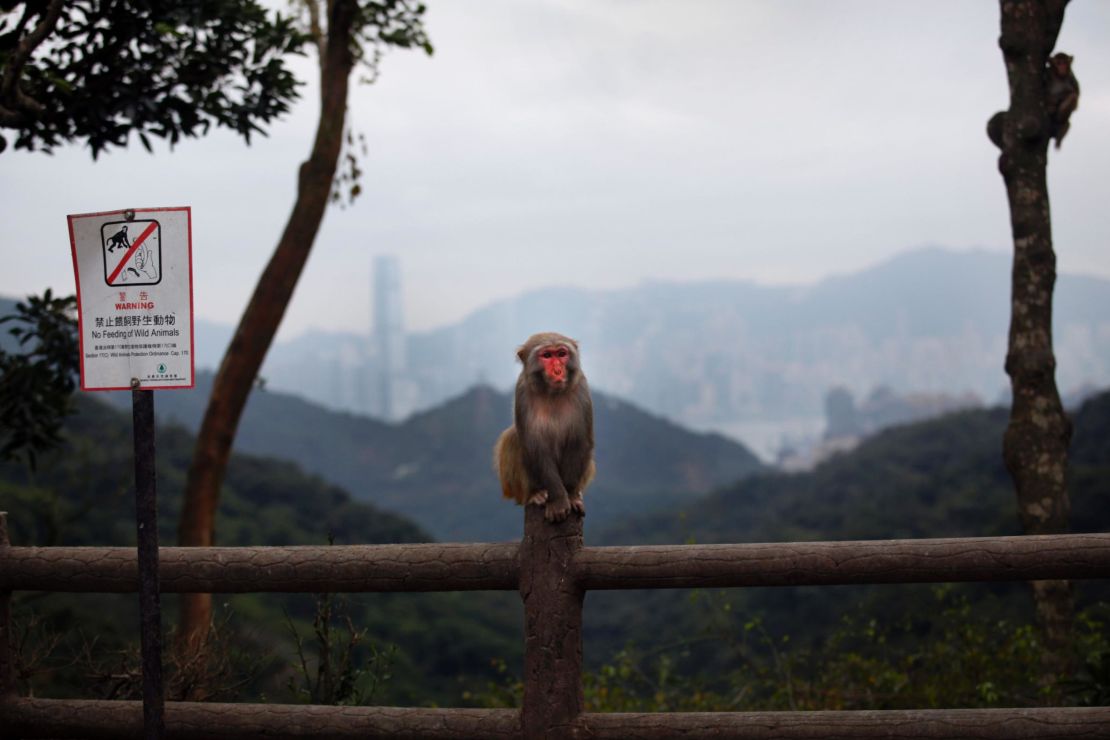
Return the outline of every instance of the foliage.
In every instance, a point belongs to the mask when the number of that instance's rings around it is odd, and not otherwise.
[[[1014,535],[1021,531],[1013,509],[1012,487],[999,454],[999,437],[1006,424],[1006,410],[994,409],[960,413],[886,431],[805,474],[757,474],[676,510],[631,517],[599,539],[613,544],[755,542]],[[913,585],[741,589],[731,593],[731,631],[740,632],[751,614],[766,614],[767,621],[805,647],[814,648],[835,628],[842,614],[857,606],[881,621],[893,623],[909,605],[925,614],[936,610],[926,587]],[[720,634],[725,628],[692,611],[682,592],[592,592],[586,604],[585,626],[586,656],[611,655],[627,641],[643,645],[660,636]],[[1074,531],[1110,532],[1110,392],[1090,398],[1074,415],[1075,430],[1070,480]],[[1013,624],[1028,619],[1028,587],[1024,583],[964,585],[960,587],[977,610]],[[691,645],[691,667],[727,672],[725,656],[706,645]],[[1085,581],[1075,583],[1080,606],[1110,598],[1107,582]],[[718,609],[713,619],[720,623],[727,615]]]
[[[12,642],[17,691],[25,695],[59,694],[108,700],[142,699],[142,669],[141,652],[129,620],[122,619],[123,628],[112,622],[120,616],[117,609],[110,609],[107,615],[95,611],[81,616],[75,624],[66,624],[70,617],[66,610],[29,608],[39,595],[17,596],[13,619]],[[194,665],[197,656],[168,647],[163,656],[165,697],[172,702],[196,693],[191,682],[201,677],[204,688],[202,699],[211,701],[236,698],[262,675],[272,671],[272,659],[253,633],[243,629],[241,620],[233,620],[234,612],[226,603],[224,613],[213,625],[205,640],[210,647],[204,665]],[[100,598],[101,604],[120,601]]]
[[[37,455],[59,444],[61,425],[71,410],[70,397],[76,386],[79,354],[74,314],[76,302],[74,297],[54,297],[48,288],[42,297],[30,296],[26,302],[16,303],[16,314],[0,318],[0,323],[14,323],[8,332],[17,340],[20,350],[10,352],[0,348],[0,460],[11,460],[23,457],[32,468],[36,467]]]
[[[210,701],[234,699],[255,682],[256,678],[269,670],[272,661],[265,647],[257,643],[257,636],[244,631],[233,619],[235,613],[226,603],[224,615],[212,624],[206,639],[207,650],[200,652],[185,652],[175,649],[171,633],[163,658],[165,668],[164,689],[166,700],[183,701],[187,697]],[[100,636],[89,637],[82,630],[82,638],[72,663],[99,698],[107,700],[141,699],[143,690],[141,650],[133,640],[104,650],[99,644]]]
[[[297,82],[285,65],[285,55],[299,53],[306,39],[287,17],[268,13],[257,0],[142,0],[124,3],[107,0],[32,0],[3,3],[0,18],[0,70],[4,77],[0,93],[0,126],[15,130],[15,148],[50,151],[60,144],[80,140],[87,143],[94,157],[110,146],[126,146],[132,131],[149,151],[151,135],[176,143],[183,137],[205,135],[213,125],[234,130],[247,140],[264,125],[287,111],[297,95]],[[0,152],[7,144],[0,136]]]
[[[839,454],[810,472],[799,474],[768,473],[748,477],[680,509],[641,515],[606,533],[605,540],[615,543],[677,543],[692,537],[702,543],[724,542],[1019,535],[1020,526],[1013,510],[1012,486],[1000,456],[998,440],[1006,426],[1007,410],[998,408],[961,412],[924,422],[888,429],[868,439],[852,452]],[[1105,474],[1110,464],[1110,392],[1090,398],[1075,414],[1071,479],[1074,531],[1110,531],[1110,481]]]
[[[42,455],[35,475],[16,462],[0,463],[0,510],[9,511],[9,531],[15,545],[134,546],[136,533],[133,503],[130,417],[78,392],[74,412],[64,423],[62,447]],[[357,627],[374,637],[382,661],[389,659],[391,679],[376,686],[375,700],[397,705],[457,702],[460,681],[477,681],[494,673],[488,662],[489,655],[520,656],[519,599],[510,593],[349,594],[345,609]],[[432,538],[410,521],[366,503],[285,461],[233,454],[220,504],[220,539],[226,545],[319,545],[332,532],[338,544],[426,542]],[[28,655],[43,647],[53,633],[65,637],[24,686],[42,696],[90,698],[90,688],[105,696],[112,687],[94,676],[125,675],[138,630],[134,595],[17,593],[12,610],[22,624],[36,616],[40,627],[27,641]],[[311,625],[315,608],[303,596],[292,594],[242,594],[220,599],[234,615],[196,679],[181,672],[191,691],[204,680],[208,699],[234,692],[246,701],[285,696],[290,667],[281,657],[296,653],[284,619],[287,613],[297,625]],[[160,536],[164,544],[173,534],[193,439],[179,427],[157,427],[157,468]],[[162,600],[165,624],[170,628],[178,596],[165,593]],[[221,644],[243,652],[244,661],[232,655],[231,672],[220,664],[225,656]],[[362,665],[375,660],[364,641],[355,653]],[[175,658],[167,639],[167,658],[191,669],[190,658]],[[177,392],[156,393],[156,414],[164,398]],[[83,654],[86,641],[95,647],[90,657]]]
[[[286,623],[296,647],[297,661],[294,666],[295,674],[289,677],[287,684],[291,694],[299,701],[311,704],[334,705],[368,705],[383,684],[392,678],[392,668],[398,648],[391,644],[381,648],[367,639],[368,629],[355,627],[347,603],[330,593],[316,595],[316,610],[312,625],[313,640],[311,661],[306,654],[304,639],[291,617],[286,613]],[[341,637],[336,631],[336,620],[346,635]]]
[[[751,618],[739,631],[718,633],[709,639],[711,649],[726,654],[732,667],[722,673],[688,668],[693,648],[700,638],[654,647],[628,645],[583,677],[585,712],[836,710],[1016,707],[1044,705],[1054,688],[1041,685],[1043,644],[1033,624],[991,618],[976,611],[966,596],[948,586],[934,589],[934,613],[906,612],[891,620],[876,619],[868,610],[856,610],[843,617],[838,628],[813,647],[805,647],[785,633],[770,629],[762,617]],[[1067,691],[1065,704],[1106,705],[1110,700],[1110,638],[1104,620],[1108,605],[1100,604],[1083,611],[1076,649],[1087,665],[1076,676],[1059,677],[1059,687]],[[518,707],[523,686],[502,661],[497,661],[498,678],[463,696],[479,706]],[[701,593],[714,608],[728,611],[730,602],[723,594]]]
[[[1102,604],[1097,608],[1089,608],[1076,615],[1078,642],[1076,653],[1080,659],[1076,675],[1060,683],[1062,690],[1080,706],[1110,706],[1110,641],[1107,637],[1110,614],[1110,605]]]
[[[385,50],[391,46],[404,49],[419,48],[431,56],[433,48],[422,24],[422,18],[426,8],[422,3],[413,3],[406,0],[381,0],[359,3],[356,8],[356,17],[353,23],[351,45],[355,64],[362,72],[358,81],[370,85],[378,79],[379,65]],[[344,136],[342,153],[332,185],[329,201],[343,208],[352,204],[362,192],[361,181],[363,171],[359,165],[360,156],[364,160],[368,152],[365,135],[348,125]],[[328,29],[326,19],[327,2],[323,0],[288,0],[299,28],[316,46],[322,63],[325,53]]]

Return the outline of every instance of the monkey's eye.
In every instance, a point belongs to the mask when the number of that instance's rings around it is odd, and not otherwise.
[[[552,357],[552,353],[548,350],[541,353],[541,357],[544,359],[551,359]]]
[[[567,350],[564,348],[560,348],[556,354],[557,357],[561,359],[565,359],[568,354]]]

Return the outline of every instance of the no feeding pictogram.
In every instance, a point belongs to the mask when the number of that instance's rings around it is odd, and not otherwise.
[[[101,226],[101,235],[105,283],[110,286],[141,285],[157,285],[161,280],[162,255],[161,250],[161,227],[157,220],[109,221]]]

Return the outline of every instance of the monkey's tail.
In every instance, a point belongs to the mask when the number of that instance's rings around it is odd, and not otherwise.
[[[521,481],[523,471],[518,469],[523,458],[518,436],[514,427],[508,427],[499,437],[494,447],[493,456],[493,467],[499,478],[504,498],[514,500],[519,504],[523,503],[527,497],[527,491],[514,491],[514,483]]]

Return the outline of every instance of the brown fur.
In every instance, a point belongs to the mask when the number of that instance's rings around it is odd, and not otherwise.
[[[1057,150],[1070,127],[1070,116],[1077,109],[1080,91],[1077,79],[1072,68],[1073,57],[1061,51],[1050,58],[1048,64],[1048,105],[1051,118],[1050,138],[1054,138]]]
[[[548,521],[561,521],[572,509],[583,516],[585,512],[582,496],[595,474],[592,404],[586,379],[580,368],[577,343],[561,334],[544,333],[532,336],[518,350],[517,355],[523,366],[517,383],[514,407],[514,424],[501,434],[494,448],[494,467],[500,479],[503,496],[520,504],[544,505]],[[563,387],[554,386],[546,377],[538,357],[540,351],[557,347],[568,349],[567,382]]]

